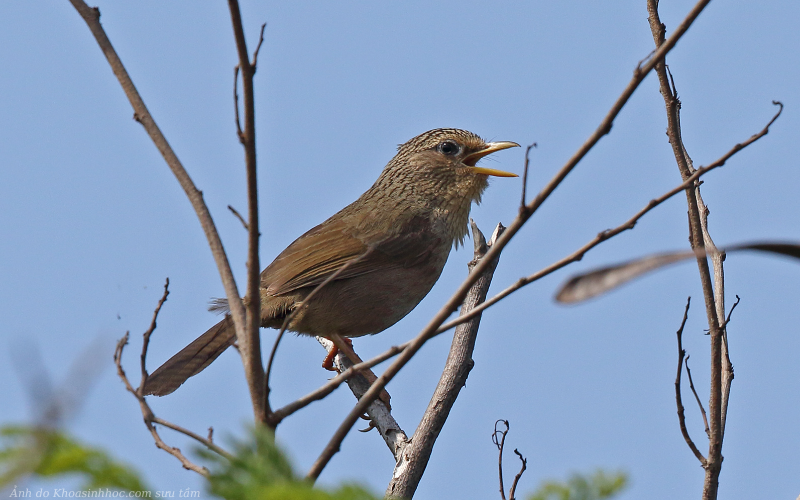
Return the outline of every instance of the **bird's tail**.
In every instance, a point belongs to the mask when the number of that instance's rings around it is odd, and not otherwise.
[[[190,344],[168,360],[148,377],[143,388],[143,395],[151,395],[162,396],[172,393],[189,378],[197,374],[203,370],[233,343],[235,339],[235,329],[231,317],[227,316]]]

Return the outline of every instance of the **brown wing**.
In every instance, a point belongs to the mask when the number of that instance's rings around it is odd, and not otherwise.
[[[368,250],[368,246],[360,239],[351,235],[342,221],[329,221],[312,229],[293,242],[261,273],[262,285],[270,295],[282,295],[304,287],[315,286],[321,283],[330,275],[352,260],[357,259]],[[352,264],[335,279],[339,280],[350,278],[372,272],[379,272],[394,268],[411,266],[423,260],[433,251],[439,248],[443,242],[430,231],[430,222],[421,218],[415,218],[405,224],[404,230],[399,231],[400,235],[392,236],[374,243],[375,248],[359,261]]]

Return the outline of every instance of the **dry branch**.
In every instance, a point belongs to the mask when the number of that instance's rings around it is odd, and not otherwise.
[[[238,115],[238,102],[236,103],[237,133],[244,148],[247,183],[248,211],[248,251],[247,266],[246,321],[242,336],[237,328],[237,339],[244,366],[245,374],[255,415],[256,422],[266,423],[270,409],[265,390],[265,375],[261,353],[260,338],[261,312],[259,242],[260,235],[259,226],[256,144],[254,92],[253,78],[256,70],[255,64],[258,52],[263,42],[264,25],[262,26],[259,40],[252,64],[250,61],[239,6],[237,0],[229,0],[228,2],[239,59],[238,67],[241,73],[243,93],[244,127],[242,131]]]
[[[685,409],[682,403],[681,389],[682,369],[686,352],[683,348],[682,343],[682,336],[687,319],[691,301],[691,297],[689,297],[686,304],[684,314],[679,328],[676,333],[677,337],[678,355],[677,372],[675,382],[675,393],[677,410],[681,432],[688,446],[704,467],[706,460],[691,438],[686,427],[685,420]]]
[[[138,388],[134,388],[130,382],[122,366],[122,356],[124,348],[130,338],[128,332],[118,341],[114,355],[114,361],[118,375],[127,389],[136,399],[139,403],[144,422],[151,434],[157,447],[176,457],[185,469],[194,471],[208,478],[209,472],[205,467],[193,463],[183,454],[179,448],[170,446],[165,443],[159,434],[155,424],[160,424],[194,439],[211,450],[228,459],[233,459],[231,454],[213,443],[210,428],[208,438],[204,438],[194,432],[155,416],[142,393],[143,388],[147,380],[146,361],[149,339],[155,330],[157,317],[169,293],[168,286],[170,282],[167,278],[164,288],[164,292],[155,309],[149,328],[144,332],[142,351],[140,356],[141,370],[141,380]]]

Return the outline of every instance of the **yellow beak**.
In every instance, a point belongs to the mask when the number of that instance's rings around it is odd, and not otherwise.
[[[519,147],[520,145],[514,142],[505,141],[501,142],[494,142],[486,144],[486,148],[471,154],[464,158],[463,163],[469,166],[472,172],[491,176],[506,177],[518,177],[518,175],[516,174],[499,170],[475,166],[478,160],[494,152],[514,147]]]

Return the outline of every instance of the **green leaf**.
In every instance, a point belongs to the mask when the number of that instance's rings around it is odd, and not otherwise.
[[[197,450],[201,455],[215,463],[211,468],[209,489],[212,494],[230,500],[263,500],[279,498],[289,500],[377,500],[377,497],[361,486],[354,484],[344,484],[333,490],[323,490],[314,487],[295,473],[289,461],[274,441],[274,434],[269,429],[259,428],[251,432],[252,439],[247,442],[233,442],[234,459],[229,461],[206,450]]]
[[[548,481],[542,484],[533,494],[529,496],[527,500],[600,500],[612,498],[626,487],[628,480],[626,473],[619,472],[610,474],[598,469],[593,475],[589,476],[574,473],[566,482]]]
[[[105,451],[81,443],[61,431],[32,426],[9,426],[0,427],[0,438],[2,442],[0,449],[0,488],[7,486],[13,482],[30,475],[42,477],[55,477],[64,475],[77,474],[83,476],[84,482],[81,488],[85,490],[108,488],[130,491],[142,491],[148,489],[133,469],[115,459]]]

